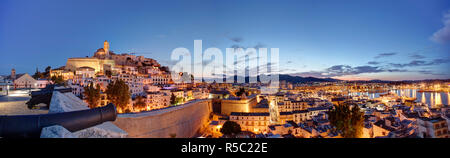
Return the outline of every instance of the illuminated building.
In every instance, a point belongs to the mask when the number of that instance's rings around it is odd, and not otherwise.
[[[50,71],[50,77],[58,77],[60,76],[64,79],[62,80],[67,80],[75,78],[74,77],[74,73],[70,71],[65,70],[63,66],[62,68],[55,69]]]
[[[146,98],[147,110],[150,110],[164,108],[170,106],[170,98],[171,96],[166,93],[160,92],[147,92],[146,94]]]
[[[419,118],[417,119],[418,129],[418,136],[424,138],[449,138],[448,125],[446,120],[441,117],[437,117],[433,118]]]
[[[226,99],[222,99],[221,102],[221,114],[225,115],[229,115],[233,112],[253,112],[253,106],[254,108],[257,104],[256,95],[251,95],[253,96],[246,97],[243,95],[244,97],[231,97]]]
[[[232,112],[230,115],[230,121],[233,121],[239,123],[242,131],[249,131],[255,133],[264,133],[268,132],[268,126],[270,122],[269,115],[271,114],[267,113],[257,113],[239,112]]]
[[[94,69],[90,67],[80,67],[76,69],[75,74],[78,78],[94,78],[95,76],[95,69]]]
[[[97,50],[94,55],[93,57],[77,58],[70,58],[68,59],[66,64],[65,69],[66,70],[74,72],[79,68],[82,67],[89,67],[94,69],[96,74],[97,73],[99,72],[103,73],[108,70],[112,71],[115,66],[115,61],[110,59],[109,43],[106,40],[104,43],[104,47]]]
[[[218,138],[222,136],[223,135],[220,131],[223,125],[224,124],[219,121],[211,121],[211,122],[208,127],[208,131],[210,135],[211,134],[213,138]]]
[[[37,88],[37,80],[36,80],[29,75],[25,73],[26,74],[18,75],[17,75],[14,77],[18,78],[13,81],[14,85],[14,88]]]

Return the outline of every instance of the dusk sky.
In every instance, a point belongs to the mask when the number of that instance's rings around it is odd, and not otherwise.
[[[112,0],[0,0],[0,75],[8,75],[13,67],[19,73],[34,73],[37,67],[42,71],[48,66],[55,68],[65,65],[67,58],[91,56],[97,49],[102,47],[105,40],[110,42],[111,50],[117,53],[127,53],[131,52],[158,60],[162,65],[170,64],[169,58],[173,49],[180,47],[188,48],[193,53],[194,40],[203,40],[203,48],[216,47],[222,50],[233,46],[279,48],[280,56],[280,70],[285,74],[319,77],[330,77],[353,80],[358,79],[409,80],[432,79],[450,79],[450,0],[444,0],[313,0],[273,1],[259,0],[247,1],[229,0],[225,1],[207,0],[202,1],[188,0],[184,1]]]

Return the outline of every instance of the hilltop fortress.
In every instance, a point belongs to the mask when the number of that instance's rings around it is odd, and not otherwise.
[[[160,66],[161,66],[156,60],[139,56],[127,54],[116,54],[110,50],[109,42],[105,40],[103,48],[99,48],[92,57],[73,58],[69,58],[64,69],[68,71],[74,72],[80,68],[91,68],[95,70],[95,73],[102,74],[108,71],[112,73],[119,73],[123,67],[136,67],[138,72],[143,73],[148,73],[151,71],[159,70]]]

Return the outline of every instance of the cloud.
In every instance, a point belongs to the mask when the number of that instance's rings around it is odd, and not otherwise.
[[[375,66],[361,66],[353,67],[346,65],[337,65],[339,66],[334,66],[330,68],[328,68],[328,71],[332,73],[330,74],[341,75],[351,75],[363,73],[372,73],[385,71]]]
[[[234,42],[239,43],[243,41],[243,38],[239,37],[233,37],[228,39],[230,39],[230,40]]]
[[[298,71],[297,69],[285,68],[287,69],[280,69],[279,72],[282,73],[290,73]]]
[[[382,53],[376,56],[375,58],[380,58],[392,56],[398,54],[395,52],[392,52],[388,53]]]
[[[443,15],[443,21],[444,27],[440,29],[431,36],[430,39],[435,42],[443,44],[447,44],[450,43],[450,10]]]
[[[415,59],[421,59],[425,58],[425,56],[417,54],[413,54],[413,55],[408,56]]]
[[[369,61],[368,64],[371,65],[377,65],[381,63],[379,62],[373,61]]]
[[[265,48],[266,46],[266,45],[260,42],[258,42],[255,46],[251,47],[252,46],[245,46],[238,44],[234,44],[229,47],[232,48],[236,48],[234,49],[238,48],[242,48],[244,49],[251,48],[255,48],[257,50],[260,48]]]
[[[404,72],[407,70],[395,69],[386,69],[381,67],[375,66],[358,66],[354,67],[347,65],[334,65],[322,71],[315,71],[303,72],[295,74],[296,75],[304,77],[321,77],[319,78],[328,77],[336,77],[348,75],[355,75],[365,73],[369,73],[390,72]]]
[[[239,59],[233,62],[233,64],[238,65],[242,63],[244,63],[244,65],[247,60],[246,56],[244,56]],[[260,59],[260,57],[250,57],[249,59],[248,57],[248,62],[249,62]]]
[[[446,59],[435,59],[431,61],[418,60],[414,60],[408,63],[401,64],[399,63],[390,63],[390,67],[391,66],[399,68],[408,67],[427,66],[438,65],[446,63],[450,63],[450,59],[448,58]]]
[[[442,75],[444,74],[439,74],[432,72],[434,71],[428,70],[418,70],[420,71],[416,71],[423,74],[432,75]]]
[[[253,48],[257,49],[266,47],[266,45],[260,42],[257,43],[259,44],[256,44]]]
[[[236,44],[234,44],[229,48],[235,48],[233,49],[240,48],[246,48],[244,46]]]

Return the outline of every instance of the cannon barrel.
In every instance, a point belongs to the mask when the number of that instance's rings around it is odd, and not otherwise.
[[[28,115],[6,116],[0,116],[0,137],[7,138],[36,138],[40,137],[41,132],[42,128],[51,126],[58,125],[62,126],[71,132],[73,132],[88,128],[102,123],[108,121],[115,121],[117,114],[116,108],[113,104],[109,104],[106,106],[97,108],[78,111],[48,114],[38,115]]]

